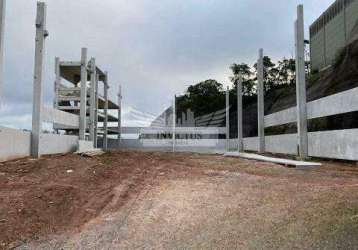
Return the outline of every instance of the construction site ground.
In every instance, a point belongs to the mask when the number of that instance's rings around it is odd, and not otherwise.
[[[358,167],[355,163],[324,161],[322,168],[299,170],[278,165],[215,155],[125,151],[112,151],[99,156],[87,157],[74,154],[47,156],[39,160],[24,159],[0,163],[0,249],[189,249],[358,249]]]

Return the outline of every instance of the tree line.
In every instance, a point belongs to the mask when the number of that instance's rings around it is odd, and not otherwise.
[[[177,97],[177,113],[185,112],[185,110],[190,109],[198,116],[210,113],[225,107],[225,92],[222,84],[213,79],[209,79],[190,86],[187,89],[184,95]],[[264,84],[265,92],[273,91],[278,88],[295,85],[295,60],[285,58],[275,63],[274,63],[270,57],[264,56],[263,60],[264,70]],[[229,78],[233,86],[232,90],[230,92],[230,96],[236,97],[237,84],[238,76],[241,76],[243,88],[244,103],[256,99],[257,87],[257,62],[251,66],[245,63],[234,63],[230,66],[231,74]]]

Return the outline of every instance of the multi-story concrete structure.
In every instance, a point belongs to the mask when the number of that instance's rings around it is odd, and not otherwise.
[[[102,71],[95,63],[95,58],[92,58],[88,63],[87,58],[87,49],[82,49],[81,61],[61,61],[60,58],[56,58],[55,67],[56,78],[55,85],[55,101],[54,103],[55,109],[79,116],[79,125],[71,126],[54,123],[54,129],[64,131],[68,134],[78,135],[81,140],[88,140],[93,142],[95,148],[98,146],[98,137],[102,137],[103,148],[107,149],[107,135],[110,134],[114,135],[120,133],[120,111],[118,118],[108,113],[109,110],[121,110],[120,104],[109,99],[108,93],[109,85],[107,72]],[[99,85],[101,81],[103,84],[103,96],[100,94]],[[108,122],[113,123],[118,123],[118,127],[108,127]],[[101,127],[97,126],[100,122],[104,125]]]
[[[344,46],[357,38],[358,14],[358,0],[336,0],[310,27],[310,32],[311,70],[321,70],[330,65],[334,62],[337,55]]]

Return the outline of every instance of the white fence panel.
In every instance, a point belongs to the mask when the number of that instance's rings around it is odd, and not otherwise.
[[[40,139],[40,152],[45,155],[48,154],[56,154],[73,152],[77,150],[78,146],[78,140],[79,140],[78,136],[63,135],[51,134],[41,134]]]
[[[31,133],[26,131],[15,129],[0,127],[0,161],[12,160],[17,158],[28,157],[30,154],[30,149],[31,147],[30,143],[31,137]]]
[[[297,108],[295,107],[293,108],[285,109],[285,110],[278,112],[265,116],[265,127],[277,126],[278,125],[296,122],[297,120]]]
[[[309,143],[309,156],[328,158],[338,159],[353,160],[358,160],[358,129],[350,129],[348,130],[325,131],[319,132],[315,132],[309,133],[308,137]]]
[[[226,128],[224,127],[176,127],[175,129],[175,133],[178,134],[199,134],[208,135],[213,134],[215,135],[220,134],[225,134],[226,132]],[[140,131],[141,134],[150,134],[167,133],[171,133],[173,132],[173,128],[169,127],[165,127],[161,128],[142,128]]]
[[[245,150],[254,151],[258,151],[259,147],[258,143],[259,143],[258,137],[247,137],[249,138],[244,138],[243,140],[244,148]]]
[[[354,88],[349,90],[325,97],[308,103],[307,110],[307,114],[309,119],[322,117],[345,113],[349,112],[358,111],[358,88]]]
[[[276,153],[292,155],[296,155],[297,153],[298,147],[298,139],[297,134],[283,134],[285,135],[267,136],[265,137],[266,149],[266,151],[272,153]]]
[[[307,103],[307,113],[308,119],[312,119],[316,118],[329,116],[338,114],[351,112],[358,111],[358,88],[354,88],[349,90],[345,91],[326,97]],[[265,117],[265,127],[268,127],[295,122],[297,121],[296,106],[282,111],[271,114]]]
[[[325,131],[317,132],[312,132],[308,133],[309,149],[309,156],[312,157],[328,158],[335,159],[351,160],[358,161],[358,129],[350,129],[348,130]],[[297,155],[297,147],[298,143],[297,134],[288,134],[284,135],[269,136],[265,137],[266,147],[266,152],[293,155]],[[244,150],[257,151],[258,147],[258,141],[257,137],[253,137],[249,138],[244,138]]]

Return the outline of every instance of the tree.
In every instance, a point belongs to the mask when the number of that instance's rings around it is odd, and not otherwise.
[[[252,78],[253,73],[252,72],[250,67],[246,64],[245,63],[237,64],[233,63],[230,67],[231,70],[233,74],[234,75],[229,77],[230,81],[233,82],[235,88],[237,88],[237,81],[240,74],[242,78],[243,92],[244,97],[245,96],[251,96],[255,93],[255,89],[254,87],[255,83]]]
[[[273,88],[277,85],[278,75],[279,72],[277,68],[275,63],[273,63],[270,57],[266,56],[263,57],[264,75],[264,87],[265,91],[268,91]],[[253,67],[254,67],[256,76],[255,80],[257,83],[257,63],[255,63]]]
[[[205,81],[204,81],[194,85],[189,86],[185,94],[186,95],[181,96],[177,98],[178,108],[178,112],[184,112],[188,109],[191,109],[195,114],[197,116],[208,114],[225,107],[225,96],[222,84],[217,82],[218,81],[210,79]]]
[[[290,85],[295,84],[296,79],[295,78],[295,69],[296,71],[295,60],[293,59],[286,59],[284,58],[283,60],[278,62],[278,78],[277,85]]]

